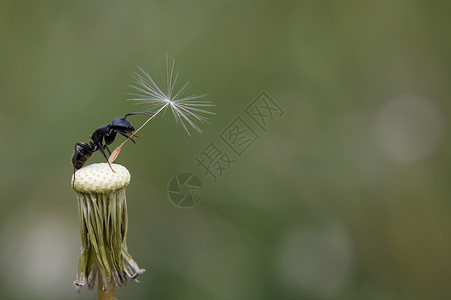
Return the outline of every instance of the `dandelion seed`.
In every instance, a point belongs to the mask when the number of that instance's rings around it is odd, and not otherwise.
[[[110,164],[115,161],[125,143],[139,131],[151,120],[156,116],[165,113],[169,107],[175,119],[189,135],[191,135],[189,129],[190,127],[201,133],[201,129],[197,123],[206,123],[211,124],[208,120],[208,115],[214,115],[215,113],[207,110],[206,108],[216,106],[213,102],[198,99],[205,97],[207,95],[198,95],[184,96],[190,85],[189,81],[184,84],[180,89],[178,83],[179,73],[175,71],[175,59],[171,59],[166,54],[166,69],[161,71],[162,79],[163,83],[159,86],[155,80],[142,68],[138,66],[139,72],[132,73],[132,76],[135,80],[135,85],[129,85],[140,93],[130,93],[136,97],[127,100],[137,101],[137,104],[145,104],[147,110],[153,111],[153,115],[150,117],[120,145],[114,150],[108,160]]]
[[[175,69],[175,59],[170,59],[168,55],[166,57],[166,69],[161,71],[163,84],[159,85],[143,68],[138,67],[140,72],[133,73],[132,76],[135,80],[135,85],[130,85],[140,93],[131,93],[135,97],[127,100],[137,101],[140,104],[146,105],[146,110],[155,111],[155,114],[165,113],[169,107],[175,119],[184,129],[190,135],[189,127],[201,133],[202,131],[198,123],[207,123],[212,124],[208,120],[208,115],[216,114],[206,109],[215,105],[211,101],[199,100],[207,95],[197,95],[185,96],[190,84],[189,80],[179,88],[179,74]],[[151,116],[141,127],[153,118]]]

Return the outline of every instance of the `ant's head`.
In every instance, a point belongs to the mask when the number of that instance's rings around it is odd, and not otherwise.
[[[111,125],[114,130],[130,134],[130,136],[135,129],[126,118],[129,116],[141,114],[146,115],[150,117],[153,116],[153,113],[145,112],[135,112],[127,114],[122,118],[118,118],[114,119]]]
[[[122,118],[118,118],[114,119],[111,125],[113,129],[120,132],[127,133],[131,134],[135,129],[134,128],[126,118],[128,116],[126,116]]]
[[[145,115],[151,117],[155,114],[147,112],[133,112],[135,113],[130,113],[125,115],[125,117],[121,118],[114,119],[111,125],[114,130],[119,131],[126,133],[131,134],[135,129],[130,122],[125,119],[129,116],[140,115]]]

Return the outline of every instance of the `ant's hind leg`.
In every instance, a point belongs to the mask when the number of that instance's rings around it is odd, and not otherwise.
[[[76,170],[74,165],[73,177],[72,180],[72,187],[74,190],[75,178],[75,174]]]

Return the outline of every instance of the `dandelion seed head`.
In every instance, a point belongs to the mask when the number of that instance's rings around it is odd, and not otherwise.
[[[130,93],[135,97],[128,99],[147,106],[145,110],[151,110],[156,114],[165,113],[168,109],[172,113],[177,123],[179,123],[190,136],[190,128],[202,133],[202,131],[198,124],[205,123],[211,124],[207,116],[216,114],[206,109],[216,105],[209,101],[199,99],[203,98],[207,95],[186,95],[188,89],[190,85],[189,81],[182,85],[179,84],[179,74],[175,69],[175,59],[171,59],[166,54],[166,68],[161,70],[161,83],[156,81],[143,68],[138,67],[139,71],[132,74],[136,84],[129,86],[135,89],[138,93]]]

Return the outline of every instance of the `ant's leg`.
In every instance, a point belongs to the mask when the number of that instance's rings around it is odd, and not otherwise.
[[[112,167],[108,160],[108,157],[107,157],[105,152],[103,148],[105,147],[101,144],[99,146],[98,144],[98,149],[99,149],[106,159],[108,164],[113,172],[115,172]],[[106,148],[106,145],[105,146]]]
[[[74,190],[75,178],[75,174],[76,170],[74,165],[73,176],[72,187]]]
[[[75,179],[75,175],[76,169],[74,164],[73,173],[72,187],[74,190]]]
[[[111,152],[107,146],[108,145],[104,145],[104,148],[107,149],[108,152],[111,157]]]
[[[130,139],[134,144],[135,142],[132,137],[125,133],[120,131],[118,131],[119,133],[125,137]]]

